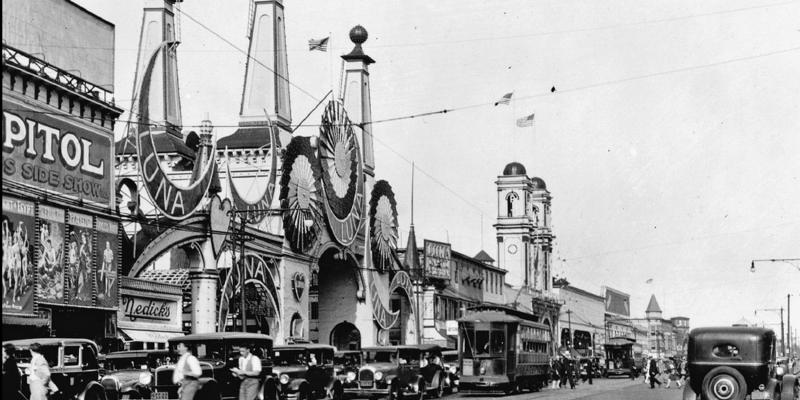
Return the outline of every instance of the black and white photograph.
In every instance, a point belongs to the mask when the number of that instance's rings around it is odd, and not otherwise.
[[[387,399],[720,400],[800,400],[800,0],[510,0],[306,1],[284,0],[3,0],[2,7],[3,65],[2,182],[4,398],[109,400],[116,399]]]

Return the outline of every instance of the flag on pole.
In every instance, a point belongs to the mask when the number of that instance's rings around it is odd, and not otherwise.
[[[651,278],[646,280],[646,284],[651,284],[653,281],[653,279]]]
[[[329,37],[324,37],[326,38],[318,39],[309,39],[308,43],[309,45],[309,51],[319,50],[320,51],[326,52],[329,39]]]
[[[533,126],[534,122],[534,117],[535,113],[533,113],[528,116],[521,118],[517,119],[516,123],[517,127],[528,127]]]
[[[513,94],[513,92],[509,92],[501,97],[498,101],[493,104],[496,106],[501,104],[506,105],[508,105],[509,104]]]

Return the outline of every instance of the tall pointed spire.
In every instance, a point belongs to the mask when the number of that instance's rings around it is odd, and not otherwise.
[[[291,116],[288,68],[283,0],[251,0],[249,19],[249,37],[248,57],[246,63],[245,78],[240,109],[240,125],[266,125],[265,112],[277,118],[276,124],[285,131],[290,130]]]
[[[149,103],[149,121],[157,126],[153,131],[165,131],[177,138],[181,138],[182,119],[178,79],[176,46],[169,46],[161,50],[165,52],[163,62],[156,65],[153,71]],[[174,4],[181,0],[146,0],[140,36],[134,85],[134,91],[139,87],[146,64],[155,50],[165,41],[176,41]],[[131,119],[135,119],[139,111],[137,102],[133,102]]]
[[[414,277],[420,277],[421,275],[420,270],[421,266],[419,258],[419,254],[416,241],[414,222],[414,171],[415,167],[412,161],[412,173],[411,196],[411,221],[405,255],[404,266]]]
[[[375,167],[372,132],[372,127],[369,74],[368,65],[375,62],[372,58],[365,54],[361,46],[368,39],[368,33],[362,25],[356,25],[349,33],[350,39],[355,45],[354,49],[348,54],[341,56],[344,61],[344,78],[340,96],[344,100],[344,104],[349,116],[355,125],[359,127],[362,133],[362,141],[364,173],[373,178]]]

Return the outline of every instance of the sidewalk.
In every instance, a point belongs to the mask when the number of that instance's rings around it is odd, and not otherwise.
[[[603,378],[601,379],[595,379],[592,385],[589,385],[588,382],[580,382],[575,389],[570,389],[568,384],[566,388],[554,389],[544,389],[540,392],[531,394],[526,393],[524,399],[549,399],[572,400],[584,397],[588,395],[606,392],[612,392],[620,390],[624,388],[639,385],[645,385],[641,379],[632,380],[627,378]]]

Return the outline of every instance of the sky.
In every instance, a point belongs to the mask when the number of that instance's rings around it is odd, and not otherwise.
[[[651,294],[655,294],[666,316],[690,316],[693,326],[727,325],[743,317],[770,325],[779,321],[777,313],[754,310],[786,306],[787,294],[794,294],[792,318],[800,325],[800,263],[756,263],[756,272],[750,272],[750,260],[800,257],[800,1],[586,0],[458,0],[382,2],[360,0],[316,1],[285,1],[291,105],[295,124],[339,81],[340,56],[353,48],[346,34],[358,23],[370,32],[363,50],[378,62],[370,66],[373,120],[453,108],[446,114],[374,124],[376,177],[390,182],[396,193],[403,246],[410,223],[411,161],[416,162],[415,216],[416,238],[451,242],[456,251],[472,255],[483,249],[495,258],[496,179],[509,161],[523,162],[529,175],[544,178],[553,197],[554,272],[578,287],[598,294],[605,285],[631,294],[632,316],[642,316]],[[215,125],[236,125],[246,56],[186,16],[194,18],[241,49],[246,47],[248,0],[191,0],[181,3],[179,68],[184,124],[196,125],[208,114]],[[80,4],[116,25],[115,94],[119,106],[129,109],[143,1],[76,0]],[[307,40],[331,35],[329,52],[308,52]],[[513,121],[535,112],[534,127],[517,129]],[[505,106],[492,103],[513,90],[512,103]],[[300,128],[300,135],[313,135],[317,127]],[[216,128],[219,137],[232,133],[233,128]],[[319,122],[319,111],[309,121]]]

